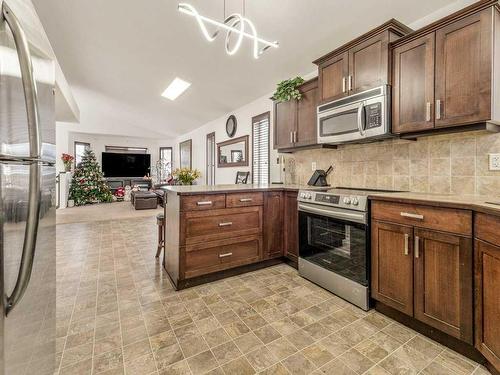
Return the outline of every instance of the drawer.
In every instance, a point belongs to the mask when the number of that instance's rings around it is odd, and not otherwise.
[[[237,236],[256,234],[262,233],[262,207],[254,206],[256,207],[232,208],[199,212],[190,212],[181,214],[181,222],[183,237],[181,237],[181,244],[188,244],[229,238]]]
[[[225,208],[225,194],[204,194],[206,195],[183,196],[181,198],[181,211],[197,211],[215,209]]]
[[[475,213],[475,237],[490,243],[497,246],[500,246],[500,216],[496,216],[479,213]]]
[[[235,193],[226,195],[226,207],[230,208],[231,207],[259,206],[263,205],[263,192],[252,192],[250,193]]]
[[[262,237],[259,235],[253,235],[222,240],[185,246],[185,278],[190,278],[255,262],[260,260]]]
[[[379,201],[372,201],[371,208],[371,217],[374,219],[401,224],[409,225],[433,230],[442,231],[470,236],[472,236],[472,212],[468,210],[445,208],[422,205],[391,202]]]

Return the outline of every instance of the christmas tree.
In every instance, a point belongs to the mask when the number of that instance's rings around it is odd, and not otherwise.
[[[92,150],[87,148],[80,163],[76,167],[72,179],[69,195],[69,199],[74,200],[76,206],[92,203],[105,202],[112,202],[112,194],[109,188],[105,183],[100,167]]]

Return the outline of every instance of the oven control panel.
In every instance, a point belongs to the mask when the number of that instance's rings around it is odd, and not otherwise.
[[[320,203],[339,204],[340,200],[340,196],[338,195],[334,195],[317,193],[316,192],[314,201]]]

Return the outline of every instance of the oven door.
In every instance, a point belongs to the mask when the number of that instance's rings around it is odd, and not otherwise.
[[[366,217],[366,213],[349,210],[326,207],[311,204],[299,203],[299,257],[305,260],[344,277],[364,286],[368,287],[368,235]]]

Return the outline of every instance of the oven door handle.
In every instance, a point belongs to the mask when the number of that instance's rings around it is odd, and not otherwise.
[[[359,223],[366,224],[366,218],[365,213],[354,213],[336,210],[330,210],[299,203],[298,206],[299,211],[307,212],[324,216],[337,219],[346,220]]]

